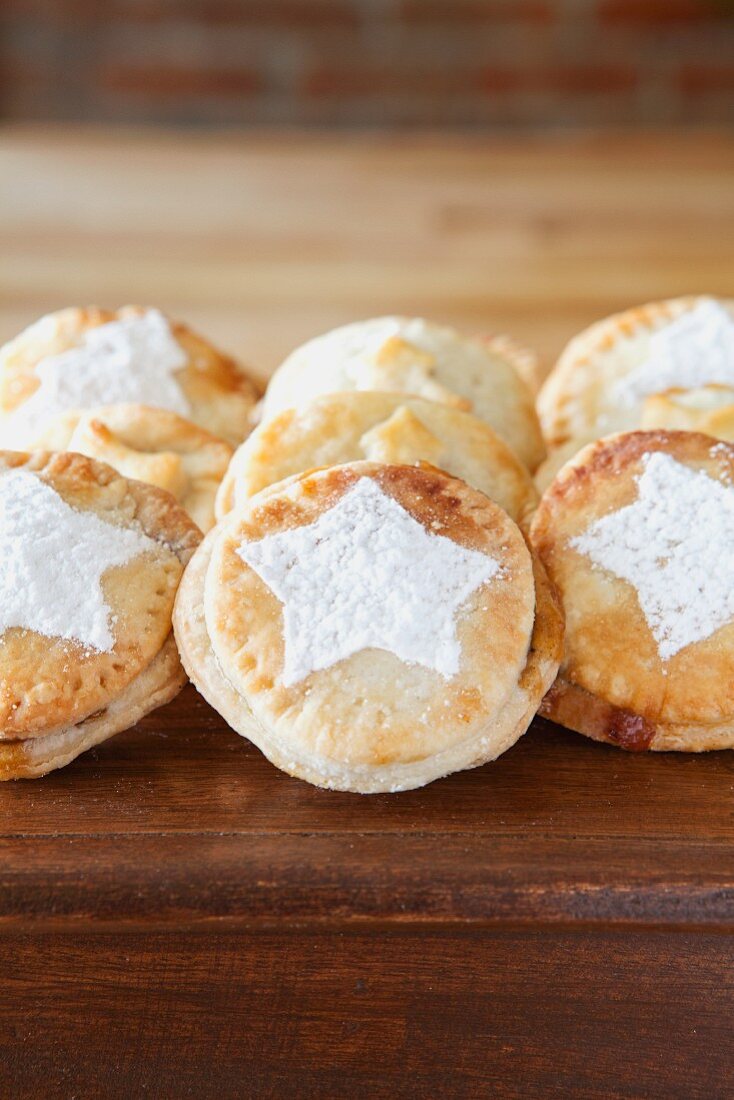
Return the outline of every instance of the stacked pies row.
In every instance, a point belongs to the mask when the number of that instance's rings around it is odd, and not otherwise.
[[[235,730],[249,737],[279,766],[321,785],[368,791],[402,789],[495,757],[523,733],[556,675],[562,635],[562,617],[547,579],[525,538],[538,499],[529,469],[542,460],[543,446],[532,391],[533,357],[504,338],[471,339],[420,320],[388,318],[346,328],[302,347],[278,371],[258,411],[256,388],[247,372],[187,329],[153,310],[127,308],[115,314],[75,309],[43,318],[0,353],[0,443],[5,449],[0,494],[5,536],[3,591],[16,594],[8,602],[0,645],[6,777],[47,772],[171,697],[184,681],[171,627],[189,675]],[[174,664],[163,684],[155,679],[169,655]]]
[[[0,713],[0,777],[41,775],[171,699],[188,677],[225,719],[281,769],[320,786],[363,792],[403,790],[495,758],[523,734],[537,710],[572,729],[630,749],[709,749],[734,745],[734,447],[726,441],[734,403],[734,321],[729,303],[693,298],[639,309],[601,323],[572,341],[536,398],[536,358],[506,337],[469,337],[419,319],[383,318],[339,328],[298,348],[275,373],[262,399],[249,371],[155,309],[68,310],[41,320],[0,351]]]
[[[708,750],[734,747],[734,338],[734,302],[693,296],[638,307],[597,323],[571,341],[541,389],[537,406],[550,453],[535,477],[544,494],[532,524],[531,540],[561,596],[566,616],[564,655],[558,679],[542,704],[542,713],[568,728],[632,750]]]
[[[186,565],[214,517],[215,496],[236,444],[248,432],[259,389],[245,371],[183,325],[172,323],[158,311],[130,307],[117,311],[69,309],[43,318],[0,350],[0,779],[37,776],[59,767],[173,698],[186,682],[172,630],[173,603]]]

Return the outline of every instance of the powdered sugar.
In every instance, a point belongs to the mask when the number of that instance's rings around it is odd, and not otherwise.
[[[665,453],[657,452],[645,456],[645,468],[638,480],[639,496],[633,504],[599,519],[582,534],[571,540],[571,546],[588,556],[593,563],[633,585],[662,660],[667,660],[685,647],[708,637],[734,617],[734,489],[720,484],[702,471],[691,470]]]
[[[27,401],[9,416],[2,429],[3,446],[22,447],[30,445],[52,417],[61,412],[107,404],[126,402],[142,403],[170,410],[184,416],[190,414],[190,407],[174,375],[187,364],[187,356],[175,339],[164,316],[158,310],[149,310],[142,315],[126,318],[91,328],[85,332],[78,346],[40,361],[35,370],[41,384]]]
[[[676,388],[690,389],[711,384],[734,386],[734,320],[726,309],[714,299],[703,299],[692,309],[687,311],[651,335],[647,359],[617,383],[614,389],[614,398],[624,405],[633,405],[649,395]]]
[[[297,527],[255,542],[244,542],[236,552],[250,565],[284,605],[285,662],[282,680],[285,686],[293,685],[315,670],[324,669],[360,650],[373,647],[390,651],[403,660],[431,668],[448,679],[459,670],[460,652],[454,615],[470,594],[500,572],[500,563],[489,556],[461,547],[444,536],[430,533],[392,498],[386,495],[372,479],[362,478],[327,512],[310,525]]]
[[[105,601],[100,579],[108,568],[122,564],[158,545],[145,535],[104,522],[97,515],[74,510],[50,486],[28,471],[12,470],[0,475],[0,635],[13,626],[28,629],[49,637],[61,637],[101,651],[110,651],[114,645],[111,610]]]

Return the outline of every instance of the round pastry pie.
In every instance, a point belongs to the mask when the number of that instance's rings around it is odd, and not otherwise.
[[[574,439],[598,438],[607,434],[641,428],[646,399],[669,390],[696,390],[711,385],[734,388],[734,301],[701,297],[686,297],[639,306],[596,323],[570,341],[542,388],[537,405],[547,443],[553,448]]]
[[[282,770],[323,787],[367,793],[415,788],[456,770],[480,765],[509,748],[526,729],[557,670],[562,644],[562,618],[550,585],[509,515],[482,494],[436,469],[362,462],[297,476],[263,491],[212,530],[187,568],[175,605],[174,627],[184,665],[198,689],[236,731],[250,739]]]
[[[543,704],[542,713],[568,728],[629,749],[700,751],[734,746],[734,464],[734,446],[700,434],[658,431],[620,434],[589,445],[566,465],[542,498],[531,528],[532,543],[561,595],[566,615],[565,654],[559,677]]]
[[[400,394],[371,392],[352,392],[322,396],[299,409],[287,409],[259,425],[235,455],[217,496],[217,514],[219,518],[268,485],[316,467],[336,465],[364,459],[391,464],[430,463],[467,482],[497,502],[522,527],[526,526],[537,503],[537,493],[525,466],[487,424],[472,415],[442,404]]]
[[[514,366],[514,354],[509,354],[500,341],[466,337],[452,329],[417,318],[385,317],[346,325],[314,339],[295,350],[273,375],[263,400],[262,415],[263,421],[288,408],[303,406],[319,395],[356,390],[371,390],[412,394],[476,415],[491,426],[532,470],[543,458],[544,448],[532,395]]]
[[[27,448],[59,413],[118,403],[138,403],[165,409],[189,420],[236,446],[248,434],[258,393],[255,383],[237,364],[181,323],[169,321],[159,310],[128,306],[117,311],[71,308],[45,316],[0,349],[0,447]]]
[[[35,449],[77,452],[109,464],[125,477],[147,482],[171,493],[186,510],[203,532],[215,523],[214,509],[216,493],[232,457],[232,448],[226,443],[174,413],[144,405],[114,405],[59,415],[33,443]]]
[[[144,483],[124,479],[108,466],[77,454],[0,452],[0,779],[36,776],[66,764],[85,749],[136,723],[139,718],[174,697],[185,682],[171,631],[173,601],[183,570],[202,536],[194,523],[170,495]]]

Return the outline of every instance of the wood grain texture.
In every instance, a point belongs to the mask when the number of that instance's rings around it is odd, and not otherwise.
[[[420,790],[391,795],[364,796],[320,790],[280,773],[248,742],[234,733],[189,685],[175,702],[145,718],[140,724],[81,757],[70,766],[43,779],[0,785],[0,836],[103,836],[111,832],[129,834],[215,833],[262,834],[281,831],[312,834],[468,834],[479,837],[530,836],[713,841],[734,844],[734,760],[731,753],[633,755],[588,740],[540,719],[516,747],[489,766],[451,776]]]
[[[277,771],[188,688],[176,701],[55,775],[0,787],[0,1095],[16,1097],[243,1096],[284,1097],[417,1096],[722,1098],[731,1095],[732,930],[734,925],[734,764],[731,754],[630,756],[537,720],[519,744],[495,763],[398,796],[360,796],[316,790]],[[480,332],[504,327],[544,352],[546,366],[569,335],[598,316],[641,300],[698,290],[734,295],[730,244],[734,222],[734,140],[716,136],[537,140],[169,137],[7,131],[0,138],[0,339],[46,310],[74,302],[151,302],[184,317],[267,373],[298,340],[345,320],[393,310],[424,313]]]
[[[314,932],[293,928],[286,934],[203,931],[54,934],[0,938],[3,981],[0,990],[0,1092],[16,1100],[97,1097],[113,1100],[144,1096],[341,1100],[346,1097],[407,1098],[452,1097],[548,1098],[722,1100],[731,1096],[732,941],[715,935],[561,932],[430,931],[393,926],[388,929]]]
[[[734,764],[728,752],[701,756],[624,754],[538,720],[518,745],[494,763],[401,795],[360,796],[319,790],[279,772],[250,744],[236,735],[190,686],[173,703],[46,779],[0,787],[0,926],[90,921],[172,924],[224,920],[258,924],[277,920],[317,922],[418,921],[509,923],[584,923],[730,927],[734,925],[734,822],[732,812]]]

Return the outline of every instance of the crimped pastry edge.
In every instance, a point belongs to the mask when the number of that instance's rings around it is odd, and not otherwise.
[[[662,321],[669,321],[693,307],[704,295],[689,295],[676,298],[645,303],[614,314],[595,322],[573,337],[567,344],[542,385],[537,400],[537,409],[545,441],[550,450],[567,443],[574,438],[592,435],[591,427],[587,424],[586,429],[572,428],[569,419],[569,405],[575,398],[566,390],[569,379],[579,367],[588,366],[596,354],[612,350],[618,344],[642,330],[652,330]]]
[[[723,455],[734,452],[734,445],[708,436],[703,433],[657,429],[614,433],[586,444],[564,465],[544,492],[532,521],[530,539],[533,550],[545,562],[550,549],[555,543],[553,524],[554,512],[570,507],[569,498],[579,491],[586,490],[596,473],[615,478],[628,460],[638,458],[648,450],[659,450],[670,454],[675,445],[685,453],[673,455],[681,462],[686,455],[697,457],[718,452]],[[723,715],[712,716],[708,722],[678,722],[656,717],[643,716],[622,704],[603,700],[588,689],[577,685],[569,677],[582,676],[578,662],[574,663],[567,653],[562,663],[559,677],[590,699],[600,699],[603,705],[614,710],[617,716],[630,714],[635,720],[647,722],[651,729],[660,730],[657,745],[682,751],[699,751],[680,744],[687,731],[700,732],[721,728],[726,736],[734,717],[724,711]],[[734,747],[733,743],[713,747]]]
[[[20,741],[7,741],[0,743],[0,781],[24,778],[36,778],[65,766],[82,753],[134,725],[149,713],[172,700],[186,684],[186,676],[179,658],[172,631],[156,657],[103,711],[75,725],[60,728],[48,735]]]

